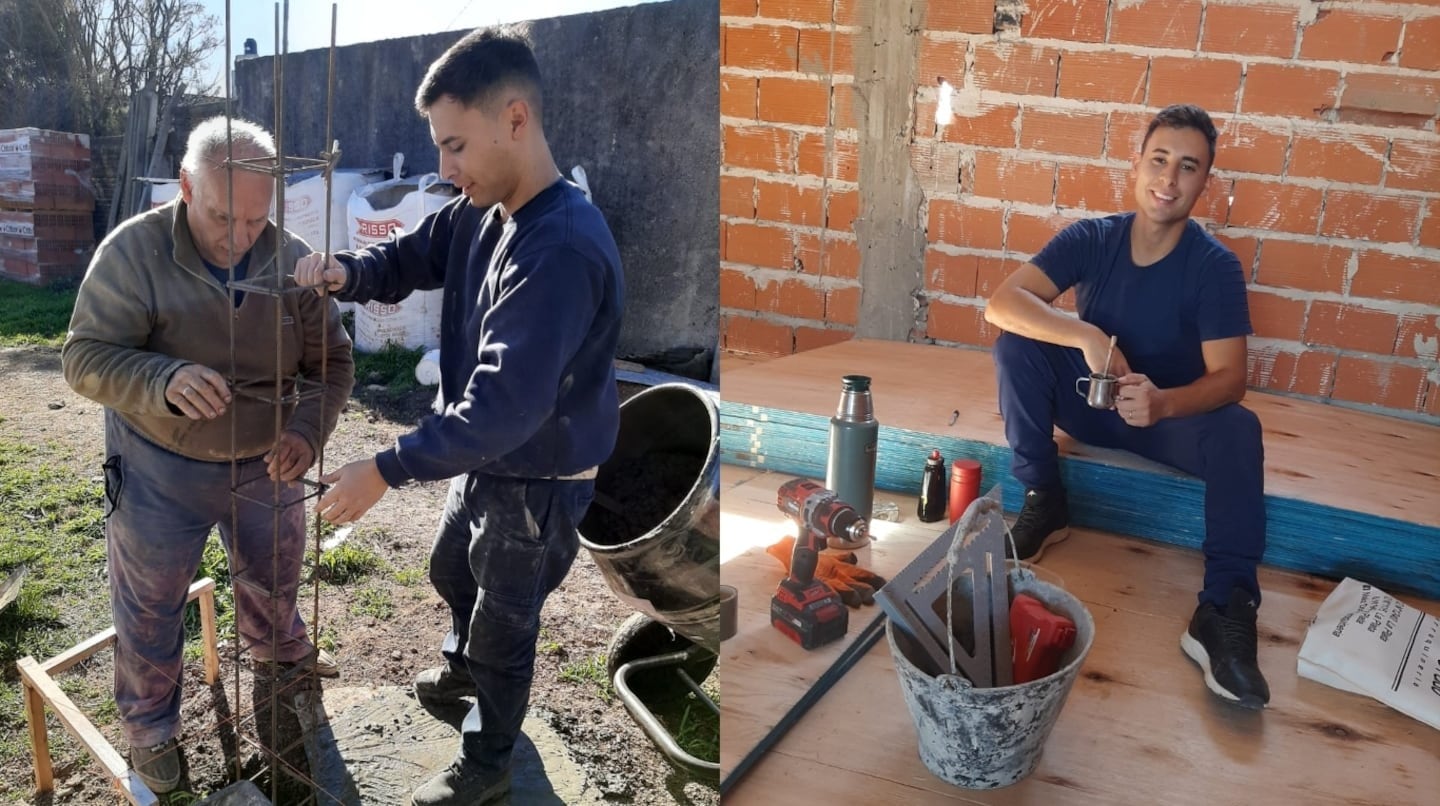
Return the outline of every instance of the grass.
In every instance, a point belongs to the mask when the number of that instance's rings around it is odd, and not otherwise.
[[[344,585],[360,579],[384,568],[386,564],[382,557],[372,549],[362,543],[348,541],[327,551],[322,552],[318,563],[317,574],[320,579],[332,585]]]
[[[420,349],[405,349],[391,343],[381,351],[373,353],[354,352],[356,387],[367,385],[381,385],[393,392],[409,392],[419,387],[414,373],[424,351]]]
[[[719,738],[720,724],[719,717],[691,694],[686,700],[679,718],[679,725],[673,737],[683,750],[698,758],[709,760],[719,759]],[[719,706],[719,696],[714,692],[708,692],[715,701]]]
[[[394,603],[388,590],[371,587],[365,587],[356,592],[356,601],[351,605],[351,613],[362,616],[369,616],[379,620],[387,620],[394,616],[395,610]]]
[[[60,346],[64,341],[76,296],[76,288],[63,286],[39,287],[7,280],[0,280],[0,347],[10,347],[32,345]]]
[[[601,654],[563,664],[558,672],[558,678],[563,681],[592,686],[601,700],[608,704],[614,699],[614,691],[607,670],[607,660],[605,654]]]

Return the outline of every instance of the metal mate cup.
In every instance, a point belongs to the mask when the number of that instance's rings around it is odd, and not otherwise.
[[[1076,379],[1075,389],[1076,393],[1086,400],[1089,406],[1096,409],[1110,409],[1114,408],[1119,379],[1115,375],[1098,373],[1092,373],[1088,376]],[[1088,384],[1088,390],[1081,390],[1081,384]]]

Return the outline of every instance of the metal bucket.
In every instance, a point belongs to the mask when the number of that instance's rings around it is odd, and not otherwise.
[[[626,603],[712,653],[719,653],[719,522],[718,409],[709,393],[683,382],[656,385],[631,397],[621,406],[619,433],[613,454],[598,470],[595,499],[579,527],[580,541],[587,548],[613,591]]]
[[[1037,766],[1046,741],[1093,642],[1095,628],[1091,614],[1077,598],[1062,589],[1026,574],[1010,573],[1013,594],[1026,593],[1042,601],[1052,611],[1066,616],[1076,624],[1076,643],[1062,656],[1060,669],[1049,676],[1021,684],[1001,687],[975,688],[964,677],[946,674],[931,675],[914,662],[926,656],[908,635],[889,622],[887,635],[903,694],[917,730],[921,760],[932,773],[948,783],[967,789],[990,789],[1012,785],[1029,775]]]

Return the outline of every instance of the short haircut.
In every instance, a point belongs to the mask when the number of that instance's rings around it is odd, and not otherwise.
[[[524,93],[535,114],[540,117],[543,103],[541,76],[535,57],[529,45],[523,38],[488,29],[479,29],[467,35],[452,46],[430,66],[415,96],[415,108],[423,115],[443,97],[450,96],[466,107],[489,110],[502,89],[517,89]]]
[[[1195,129],[1205,136],[1209,149],[1210,165],[1214,163],[1218,133],[1208,113],[1200,107],[1189,104],[1175,104],[1166,107],[1156,114],[1149,124],[1141,146],[1142,154],[1155,130],[1161,126],[1176,129]]]
[[[217,116],[206,119],[194,127],[188,139],[186,149],[180,168],[193,176],[203,171],[206,166],[222,166],[229,155],[227,144],[227,125],[225,116]],[[248,120],[232,118],[228,128],[229,141],[233,142],[235,155],[245,157],[261,156],[276,157],[276,148],[272,136],[262,127]]]

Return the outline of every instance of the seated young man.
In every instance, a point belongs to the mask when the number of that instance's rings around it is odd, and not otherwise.
[[[986,306],[986,320],[1004,330],[995,346],[1000,408],[1013,457],[1012,472],[1028,492],[1012,533],[1021,559],[1038,560],[1044,549],[1068,535],[1068,504],[1059,474],[1054,425],[1088,445],[1125,449],[1199,477],[1205,484],[1204,582],[1181,648],[1203,669],[1206,685],[1219,696],[1249,708],[1264,708],[1270,693],[1256,662],[1256,619],[1260,597],[1256,571],[1265,547],[1262,431],[1256,415],[1239,405],[1246,392],[1247,335],[1251,332],[1243,271],[1235,255],[1188,218],[1194,204],[1206,189],[1218,135],[1208,113],[1193,105],[1175,105],[1160,111],[1150,123],[1134,166],[1136,212],[1078,221],[1065,229],[997,289]],[[1104,371],[1112,335],[1117,342],[1109,358],[1109,373],[1120,377],[1113,409],[1093,409],[1073,390],[1077,378]],[[1077,319],[1051,306],[1053,300],[1070,287],[1076,288]]]

